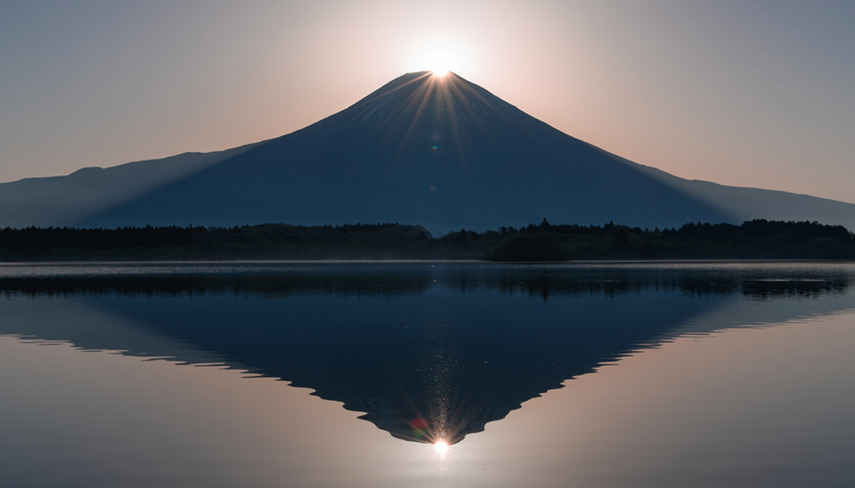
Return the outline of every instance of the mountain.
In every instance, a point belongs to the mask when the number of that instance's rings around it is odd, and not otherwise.
[[[228,225],[276,222],[299,224],[327,224],[388,221],[420,224],[437,233],[464,227],[478,230],[539,221],[543,218],[562,223],[599,224],[610,221],[641,227],[673,227],[690,221],[735,222],[756,218],[783,220],[813,220],[855,228],[855,205],[785,192],[723,186],[707,182],[684,180],[651,167],[636,164],[558,131],[454,73],[439,78],[426,71],[402,75],[346,109],[301,130],[281,137],[212,154],[188,153],[164,159],[131,163],[109,168],[86,168],[63,177],[28,179],[0,185],[0,226],[63,225],[106,227],[133,225]]]

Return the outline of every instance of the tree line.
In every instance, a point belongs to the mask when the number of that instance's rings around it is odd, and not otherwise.
[[[649,230],[609,223],[601,226],[554,225],[543,219],[542,223],[479,232],[463,229],[436,238],[422,226],[392,223],[307,226],[268,224],[227,227],[176,226],[156,227],[125,227],[112,229],[56,227],[7,228],[0,230],[0,261],[85,260],[285,260],[370,259],[469,259],[500,261],[541,261],[643,259],[855,259],[855,238],[845,227],[816,223],[754,220],[737,225],[725,223],[688,223],[678,228]]]

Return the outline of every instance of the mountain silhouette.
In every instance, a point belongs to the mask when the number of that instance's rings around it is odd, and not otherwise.
[[[685,180],[627,160],[562,133],[453,73],[438,78],[427,71],[402,75],[341,112],[285,136],[221,152],[203,154],[189,153],[159,160],[137,162],[109,168],[86,168],[64,177],[28,179],[0,185],[0,226],[61,225],[100,227],[159,225],[231,225],[273,222],[320,224],[390,221],[420,224],[437,233],[464,227],[481,230],[507,225],[523,225],[546,217],[556,223],[600,224],[610,221],[640,227],[675,227],[691,221],[738,222],[755,218],[820,221],[855,228],[855,205],[785,192],[723,186],[707,182]]]
[[[226,272],[205,267],[177,271],[164,267],[164,273],[131,269],[111,276],[86,274],[86,269],[61,277],[0,279],[0,291],[6,300],[0,314],[0,333],[47,341],[67,341],[84,350],[117,350],[126,355],[163,358],[190,364],[220,363],[311,389],[322,399],[337,401],[395,437],[422,443],[441,438],[452,444],[517,410],[524,402],[630,352],[652,347],[688,332],[699,334],[744,325],[775,322],[850,309],[849,273],[787,267],[772,269],[685,268],[573,269],[503,266],[411,265],[349,267],[317,265],[281,268],[281,272],[239,268]]]

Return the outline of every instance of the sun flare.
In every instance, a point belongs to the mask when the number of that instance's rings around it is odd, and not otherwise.
[[[425,67],[435,76],[441,77],[447,75],[451,70],[455,63],[453,53],[446,49],[438,49],[427,54],[424,61]]]
[[[446,441],[440,440],[441,441],[437,441],[434,445],[434,450],[441,455],[444,455],[448,450],[449,449],[449,445]]]
[[[431,39],[424,39],[420,44],[412,46],[411,59],[412,67],[417,70],[426,70],[436,77],[443,77],[454,71],[470,69],[471,61],[467,55],[464,43],[451,37],[438,37]]]

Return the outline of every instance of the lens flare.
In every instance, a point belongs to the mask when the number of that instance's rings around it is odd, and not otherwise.
[[[429,423],[424,419],[420,418],[416,418],[409,421],[410,426],[412,430],[411,432],[411,436],[416,439],[425,439],[428,435]]]

